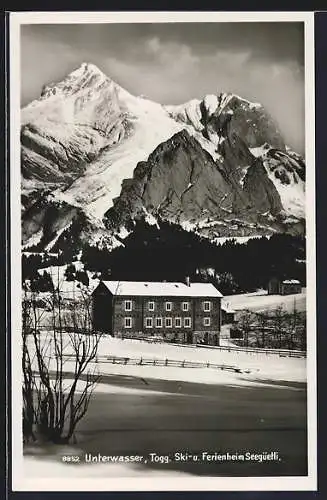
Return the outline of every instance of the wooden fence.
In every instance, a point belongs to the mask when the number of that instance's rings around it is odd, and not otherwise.
[[[198,362],[185,360],[163,359],[141,357],[137,358],[113,356],[96,356],[92,362],[101,364],[106,363],[124,365],[134,365],[167,367],[188,368],[210,368],[220,370],[230,371],[238,373],[247,372],[249,370],[243,370],[234,365],[218,364],[207,362]],[[74,354],[65,354],[64,356],[67,360],[74,359]]]
[[[295,350],[279,349],[252,348],[247,347],[229,346],[215,346],[201,345],[199,344],[193,347],[215,349],[222,351],[235,352],[240,352],[256,354],[275,355],[281,357],[306,358],[306,351]],[[185,344],[184,347],[192,347],[194,346]]]

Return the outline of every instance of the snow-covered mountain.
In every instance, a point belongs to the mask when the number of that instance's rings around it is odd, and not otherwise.
[[[45,86],[40,97],[21,110],[23,244],[27,246],[35,244],[49,248],[64,234],[79,226],[82,237],[93,243],[101,241],[110,246],[115,245],[118,238],[132,230],[135,217],[145,217],[153,224],[157,217],[170,220],[214,239],[220,236],[266,234],[278,231],[304,231],[304,178],[305,166],[302,158],[286,146],[276,125],[260,104],[250,102],[233,94],[206,95],[202,100],[193,100],[181,105],[164,106],[142,97],[134,97],[91,64],[84,63],[59,83]]]

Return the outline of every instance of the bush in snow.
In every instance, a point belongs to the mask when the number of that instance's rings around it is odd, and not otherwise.
[[[101,336],[92,329],[90,297],[87,297],[68,313],[62,309],[63,300],[60,291],[53,289],[51,294],[45,296],[50,314],[50,319],[46,331],[42,327],[45,310],[40,310],[38,306],[38,296],[36,292],[26,290],[22,305],[23,318],[22,323],[23,350],[22,354],[23,396],[23,434],[25,442],[31,439],[47,441],[54,443],[67,443],[73,436],[78,422],[86,415],[93,390],[99,378],[97,370],[92,362],[96,357]],[[69,369],[69,378],[66,373]]]

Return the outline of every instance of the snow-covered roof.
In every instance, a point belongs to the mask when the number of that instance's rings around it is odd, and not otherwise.
[[[123,281],[101,281],[113,295],[128,296],[161,296],[200,297],[222,297],[222,295],[211,283],[190,283],[189,286],[182,282],[145,282]]]
[[[281,282],[284,284],[300,284],[300,281],[299,280],[291,279],[289,280],[285,280]]]

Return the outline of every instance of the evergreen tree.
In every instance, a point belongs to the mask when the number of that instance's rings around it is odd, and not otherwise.
[[[64,275],[67,281],[74,281],[76,278],[76,269],[74,264],[71,264],[67,265]]]

